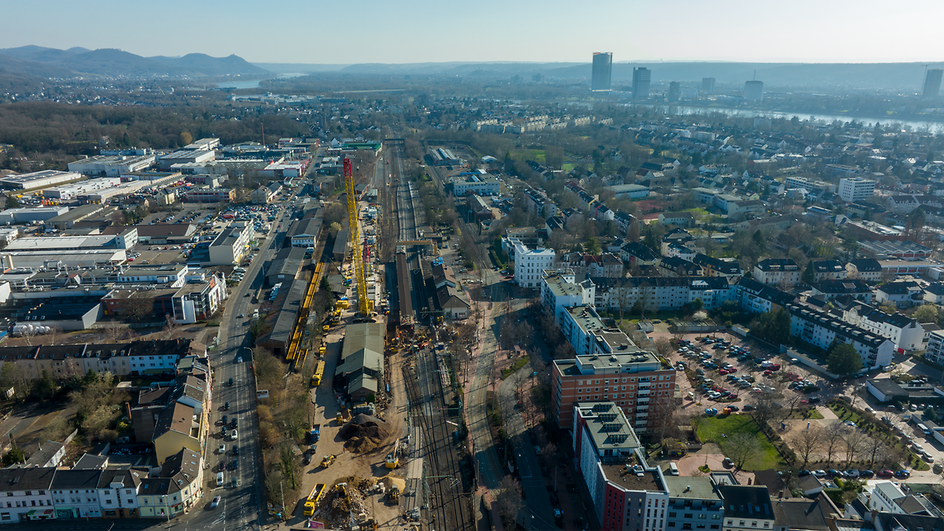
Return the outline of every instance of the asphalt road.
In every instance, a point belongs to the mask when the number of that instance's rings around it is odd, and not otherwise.
[[[260,529],[269,519],[265,503],[257,418],[255,414],[255,397],[256,391],[251,369],[252,355],[248,330],[253,312],[258,306],[252,302],[252,294],[264,284],[264,264],[272,259],[283,241],[290,221],[286,216],[291,210],[279,212],[272,230],[261,245],[247,271],[243,281],[230,292],[224,315],[220,322],[219,347],[208,352],[214,372],[212,394],[211,428],[205,459],[209,468],[205,469],[206,491],[202,504],[195,507],[191,514],[179,519],[177,526],[184,526],[188,529],[214,530],[237,529]],[[227,437],[223,438],[217,422],[224,414],[228,416]],[[225,464],[224,487],[217,487],[216,479],[221,463]],[[221,496],[221,504],[215,509],[209,509],[210,502],[217,495]],[[233,419],[237,421],[238,440],[231,440]],[[226,454],[219,453],[219,448],[225,442]],[[233,445],[238,445],[239,455],[233,455]],[[282,203],[288,205],[293,202],[290,196]],[[233,471],[232,466],[234,460],[238,461],[238,468]],[[225,402],[229,402],[229,411],[223,411]],[[233,487],[234,478],[239,482]],[[282,229],[275,229],[281,223]]]

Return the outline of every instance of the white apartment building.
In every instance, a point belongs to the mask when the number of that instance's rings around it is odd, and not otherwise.
[[[800,268],[793,260],[789,259],[764,259],[753,267],[753,276],[757,281],[770,286],[780,286],[778,285],[792,286],[800,282],[801,272]]]
[[[106,469],[101,471],[101,475],[98,482],[98,495],[101,505],[102,516],[106,518],[121,518],[138,516],[138,488],[141,482],[145,478],[145,474],[136,470],[128,469]]]
[[[495,196],[500,194],[500,182],[493,176],[475,172],[473,173],[462,173],[452,178],[453,190],[455,197],[463,197],[468,194],[472,193],[480,196]]]
[[[895,344],[889,339],[877,335],[862,328],[837,319],[827,313],[808,307],[795,304],[787,304],[786,308],[791,314],[791,334],[814,346],[827,350],[837,341],[851,344],[860,355],[863,367],[868,370],[886,366],[891,363],[895,348]]]
[[[98,495],[98,485],[101,474],[101,470],[94,470],[74,469],[70,470],[57,470],[52,482],[51,489],[56,510],[57,518],[102,518],[101,504]]]
[[[514,252],[514,277],[517,285],[527,288],[536,288],[542,286],[544,270],[553,269],[556,256],[555,250],[545,248],[532,250],[518,240],[511,239],[509,243],[513,244]]]
[[[5,495],[0,501],[0,524],[13,523],[29,520],[51,519],[55,518],[55,513],[51,488],[53,480],[57,470],[52,467],[38,467],[34,468],[12,468],[0,469],[0,489]]]
[[[891,315],[868,305],[860,303],[843,312],[843,320],[849,323],[860,327],[874,334],[890,339],[895,345],[897,352],[902,353],[924,349],[925,335],[924,329],[917,320],[898,313]]]
[[[595,288],[594,306],[601,309],[614,310],[622,309],[628,310],[638,305],[643,307],[647,311],[673,311],[700,299],[707,310],[719,308],[725,301],[736,299],[736,286],[728,284],[727,279],[722,277],[629,277],[627,278],[592,278]]]
[[[586,305],[592,305],[594,301],[594,284],[588,279],[579,284],[575,283],[575,273],[570,269],[544,271],[541,290],[542,306],[545,312],[554,316],[556,326],[561,327],[560,319],[562,308]]]
[[[927,343],[926,354],[927,359],[936,363],[944,363],[944,330],[935,330],[930,332]]]
[[[838,191],[838,194],[842,200],[848,203],[862,200],[866,200],[873,197],[876,181],[871,180],[860,177],[852,177],[850,178],[841,178]]]
[[[214,241],[210,244],[209,251],[209,265],[227,265],[238,264],[247,254],[249,250],[249,244],[252,239],[253,233],[253,228],[251,224],[241,222],[237,222],[221,232]]]

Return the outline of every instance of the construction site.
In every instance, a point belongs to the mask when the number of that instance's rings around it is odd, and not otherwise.
[[[291,338],[284,351],[284,360],[309,386],[311,427],[300,450],[303,464],[302,485],[295,505],[286,499],[284,508],[270,496],[270,508],[295,527],[345,529],[403,528],[404,524],[424,529],[434,526],[457,530],[472,529],[471,475],[461,467],[457,437],[460,414],[443,351],[434,349],[436,329],[423,326],[435,318],[426,291],[422,262],[435,257],[436,244],[423,238],[413,186],[404,175],[398,142],[388,142],[374,165],[359,164],[368,170],[356,180],[350,158],[344,161],[345,192],[340,202],[347,207],[348,231],[342,263],[330,261],[332,254],[321,251],[329,245],[321,243],[312,257],[314,268],[300,300]],[[312,312],[312,298],[327,285],[336,300],[321,317]],[[377,205],[364,200],[367,189],[380,189]]]

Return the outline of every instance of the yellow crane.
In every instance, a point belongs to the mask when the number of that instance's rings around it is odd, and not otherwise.
[[[346,189],[350,230],[350,236],[354,260],[354,273],[358,295],[358,307],[360,314],[364,317],[369,316],[369,308],[366,277],[362,245],[359,232],[357,209],[357,198],[355,189],[351,159],[344,158],[343,167]]]

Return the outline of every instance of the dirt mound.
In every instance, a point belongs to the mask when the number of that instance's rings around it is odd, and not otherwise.
[[[364,414],[360,414],[356,416],[339,430],[339,435],[348,443],[344,446],[350,451],[356,453],[367,453],[377,448],[380,444],[389,434],[389,430],[385,422],[374,417]]]

